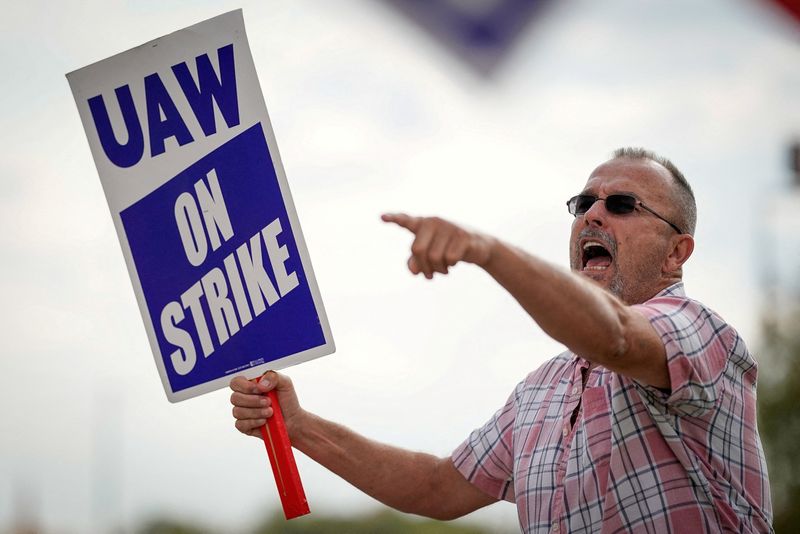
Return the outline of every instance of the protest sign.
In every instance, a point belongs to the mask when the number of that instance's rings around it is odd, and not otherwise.
[[[73,72],[67,75],[111,212],[155,360],[168,400],[176,402],[223,387],[238,373],[253,379],[269,369],[278,369],[334,352],[334,345],[247,42],[242,13],[240,9],[202,22]],[[268,426],[262,429],[287,517],[308,512],[284,428]],[[272,395],[276,414],[269,425],[280,425],[278,398]],[[287,508],[287,488],[295,493],[294,509]]]
[[[333,341],[258,82],[240,10],[205,21],[66,75],[70,82],[116,228],[156,362],[168,399],[175,402],[225,386],[237,372],[251,377],[334,352]]]

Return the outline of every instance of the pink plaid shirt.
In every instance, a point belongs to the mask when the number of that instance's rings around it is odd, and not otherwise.
[[[600,367],[590,370],[584,389],[583,376],[590,363],[568,351],[545,363],[517,386],[504,407],[451,454],[455,466],[469,481],[492,496],[516,503],[523,532],[581,533],[644,532],[650,533],[719,532],[771,532],[772,512],[766,465],[756,425],[756,364],[737,332],[714,312],[684,295],[682,282],[668,288],[635,309],[647,317],[665,344],[671,385],[671,394]]]

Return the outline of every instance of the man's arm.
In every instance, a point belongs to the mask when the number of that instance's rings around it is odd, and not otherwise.
[[[670,386],[665,349],[658,335],[645,317],[628,306],[613,295],[586,278],[566,270],[560,269],[538,258],[485,234],[469,231],[439,218],[414,217],[404,214],[385,214],[383,220],[403,227],[415,234],[408,265],[413,274],[423,274],[430,280],[435,272],[447,274],[449,268],[461,261],[475,264],[483,268],[514,297],[547,334],[588,360],[647,384],[663,388]]]
[[[626,305],[615,296],[588,279],[572,272],[561,269],[496,240],[490,259],[483,268],[511,293],[547,334],[566,345],[570,350],[597,364],[641,382],[662,388],[669,388],[670,384],[664,345],[646,317]]]
[[[231,399],[237,429],[245,434],[260,437],[259,428],[272,414],[269,398],[264,395],[269,391],[276,388],[292,446],[371,496],[385,504],[400,511],[445,520],[459,517],[497,501],[468,482],[455,468],[450,458],[440,458],[424,453],[409,451],[372,441],[344,427],[303,410],[300,406],[291,381],[287,376],[270,371],[257,385],[241,376],[233,379],[230,384],[232,391]]]

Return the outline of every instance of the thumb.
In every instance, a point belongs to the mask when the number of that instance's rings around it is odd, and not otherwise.
[[[272,370],[269,370],[262,375],[257,383],[257,387],[262,394],[274,390],[278,393],[287,392],[293,392],[293,383],[289,377]]]
[[[273,370],[269,370],[256,379],[256,385],[260,392],[265,393],[277,388],[279,389],[286,389],[279,387],[283,377]]]

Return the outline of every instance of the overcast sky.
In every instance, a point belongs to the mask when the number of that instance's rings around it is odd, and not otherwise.
[[[688,292],[732,322],[754,349],[759,341],[759,271],[772,256],[762,218],[787,183],[786,145],[800,133],[800,56],[797,28],[758,2],[742,0],[620,0],[555,2],[534,22],[494,79],[481,79],[417,27],[379,2],[361,0],[266,2],[18,2],[4,7],[0,28],[0,144],[2,148],[0,307],[0,530],[22,505],[48,528],[81,533],[105,524],[135,525],[144,517],[165,512],[230,529],[244,527],[279,505],[262,444],[235,432],[225,390],[173,405],[163,393],[94,164],[64,74],[154,38],[242,6],[252,52],[338,351],[290,370],[305,407],[385,442],[445,456],[500,406],[521,378],[560,350],[487,275],[464,265],[429,283],[405,271],[409,236],[378,221],[383,211],[438,214],[497,235],[565,267],[570,219],[563,202],[582,187],[590,171],[620,145],[644,145],[671,157],[693,183],[699,206],[697,248],[684,273]],[[298,453],[298,461],[312,511],[328,513],[368,510],[376,504]],[[474,515],[495,528],[517,525],[514,506],[501,503]]]

